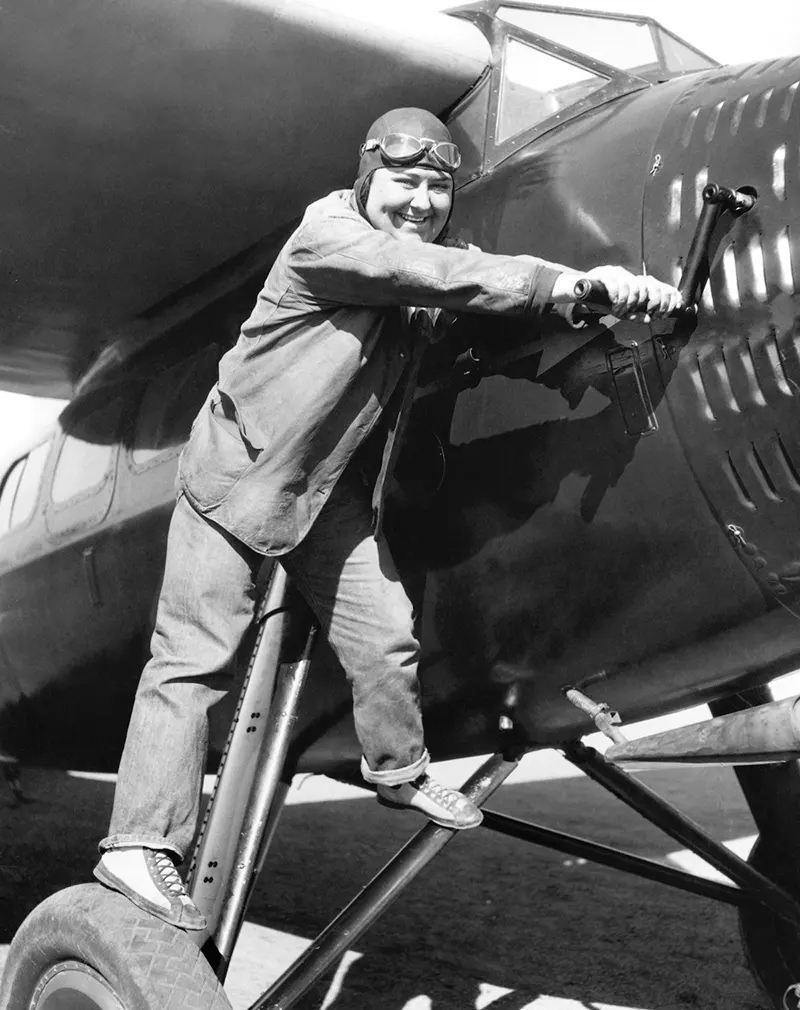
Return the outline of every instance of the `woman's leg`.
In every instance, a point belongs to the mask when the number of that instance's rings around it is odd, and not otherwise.
[[[370,497],[357,475],[345,473],[302,543],[281,560],[314,611],[350,681],[353,693],[355,727],[368,767],[378,773],[398,772],[393,781],[406,781],[420,775],[427,763],[422,726],[417,675],[419,647],[414,631],[412,607],[398,575],[385,539],[375,540],[372,534]]]
[[[376,784],[380,800],[395,806],[413,806],[441,824],[458,828],[474,827],[481,822],[480,812],[462,794],[438,785],[425,775],[429,759],[424,743],[417,672],[419,648],[413,625],[413,611],[384,538],[373,538],[371,505],[368,493],[356,474],[344,473],[309,533],[299,546],[281,560],[314,611],[350,681],[353,690],[355,728],[363,751],[362,772],[366,780]]]
[[[168,851],[182,861],[195,831],[207,749],[209,708],[226,694],[230,684],[229,666],[252,619],[256,596],[255,580],[262,558],[194,511],[181,495],[171,521],[164,577],[152,641],[152,657],[142,672],[119,771],[109,835],[100,844],[101,851],[126,845]]]

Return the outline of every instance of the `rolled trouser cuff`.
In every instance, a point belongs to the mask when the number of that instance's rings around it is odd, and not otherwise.
[[[98,848],[101,853],[112,849],[129,848],[144,848],[156,851],[165,851],[176,857],[179,863],[184,861],[184,853],[165,838],[152,835],[114,834],[102,839],[99,843]]]
[[[426,748],[416,762],[399,768],[380,771],[375,771],[370,768],[364,756],[361,760],[361,773],[365,780],[374,784],[397,785],[413,781],[425,772],[430,762],[430,757]]]

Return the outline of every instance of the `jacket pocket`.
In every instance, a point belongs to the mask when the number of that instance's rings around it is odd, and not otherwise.
[[[205,407],[199,414],[188,441],[181,455],[179,466],[179,481],[192,503],[201,511],[208,511],[222,503],[241,479],[258,464],[260,452],[249,448],[240,435],[235,421],[227,417],[221,409],[219,396],[215,391],[209,398]]]

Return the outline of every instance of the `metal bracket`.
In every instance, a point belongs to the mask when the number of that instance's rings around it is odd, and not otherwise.
[[[621,730],[617,728],[622,722],[619,713],[611,709],[607,703],[594,701],[574,686],[568,686],[563,689],[564,695],[572,704],[590,717],[599,731],[600,731],[615,743],[627,743],[627,738]]]
[[[607,365],[613,383],[617,401],[627,434],[636,437],[652,434],[658,430],[658,423],[652,402],[643,366],[640,347],[635,341],[627,346],[619,346],[606,353]]]

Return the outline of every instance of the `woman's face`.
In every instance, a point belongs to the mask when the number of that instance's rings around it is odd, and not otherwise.
[[[452,204],[453,180],[448,173],[435,169],[412,166],[406,167],[377,168],[370,181],[370,188],[365,207],[368,219],[374,227],[399,238],[410,238],[425,242],[433,242],[439,235],[447,222]]]

